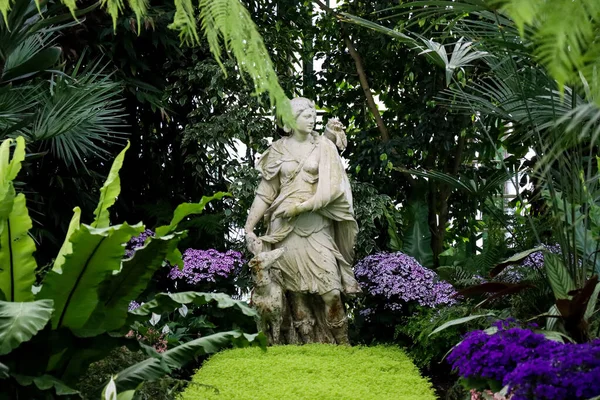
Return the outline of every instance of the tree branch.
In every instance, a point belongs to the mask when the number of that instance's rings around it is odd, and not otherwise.
[[[363,61],[360,55],[357,51],[344,28],[344,24],[340,22],[342,34],[342,36],[351,56],[354,60],[360,83],[366,98],[368,106],[376,121],[377,126],[379,130],[381,139],[384,143],[390,140],[389,133],[375,102],[370,88],[365,70]],[[337,13],[320,0],[315,0],[316,3],[325,11],[332,14],[337,17]]]

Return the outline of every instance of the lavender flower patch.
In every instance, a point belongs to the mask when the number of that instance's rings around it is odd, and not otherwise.
[[[452,296],[456,293],[452,285],[444,281],[440,281],[437,275],[432,271],[420,265],[414,258],[400,252],[395,253],[379,253],[366,257],[356,265],[355,274],[363,289],[372,296],[384,300],[384,308],[393,311],[401,311],[409,303],[415,303],[419,305],[434,308],[441,305],[450,305],[457,302]],[[374,311],[367,309],[361,314],[367,316]]]
[[[195,285],[199,283],[214,283],[220,278],[228,278],[243,265],[244,261],[241,253],[231,250],[223,253],[213,249],[205,250],[187,249],[183,255],[184,267],[181,271],[178,267],[173,267],[167,276],[172,280],[177,281],[183,281],[189,284]]]

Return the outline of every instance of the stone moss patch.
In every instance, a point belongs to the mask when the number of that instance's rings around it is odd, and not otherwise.
[[[279,346],[270,348],[265,352],[256,348],[235,349],[224,351],[211,357],[195,375],[192,382],[182,395],[182,400],[219,399],[253,400],[296,399],[323,399],[432,400],[436,398],[429,382],[421,376],[417,368],[403,351],[397,348],[381,346],[371,347],[348,347],[318,344],[301,346]]]

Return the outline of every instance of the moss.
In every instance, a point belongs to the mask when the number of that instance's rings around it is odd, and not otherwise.
[[[293,399],[370,399],[383,400],[387,399],[420,400],[435,399],[430,383],[420,375],[418,370],[402,350],[394,347],[377,346],[373,347],[347,347],[317,344],[301,346],[280,346],[269,348],[266,353],[256,348],[235,349],[222,352],[211,357],[195,375],[192,382],[182,395],[182,400],[219,399],[253,400],[286,398]]]

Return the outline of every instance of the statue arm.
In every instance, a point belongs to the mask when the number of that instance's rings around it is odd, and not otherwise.
[[[253,233],[254,229],[260,220],[264,217],[265,213],[269,206],[269,204],[262,199],[261,196],[257,195],[254,200],[249,212],[249,214],[245,226],[245,231],[247,235]]]
[[[247,235],[252,234],[256,226],[264,216],[266,211],[277,196],[279,191],[279,180],[277,175],[270,180],[262,179],[257,190],[255,198],[249,212],[249,214],[244,228]]]

